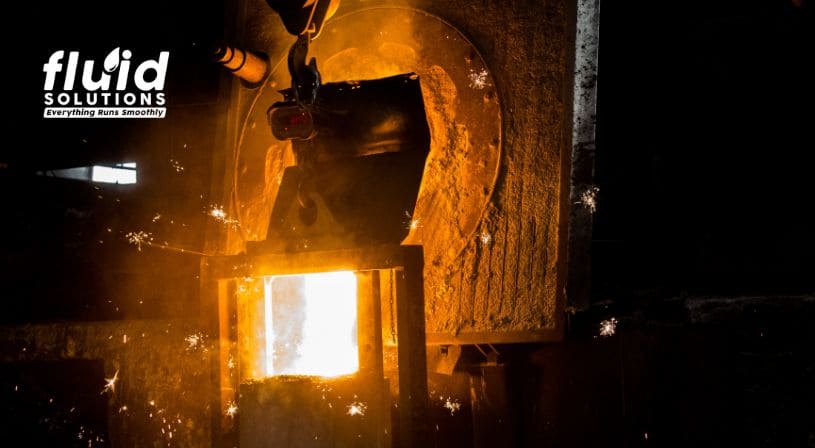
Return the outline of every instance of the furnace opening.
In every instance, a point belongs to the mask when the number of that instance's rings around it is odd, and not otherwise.
[[[263,298],[263,355],[265,376],[298,375],[333,377],[355,373],[359,368],[357,333],[357,282],[355,274],[348,271],[264,277]]]

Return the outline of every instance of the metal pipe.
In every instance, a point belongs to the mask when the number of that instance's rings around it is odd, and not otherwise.
[[[216,61],[239,78],[246,83],[248,87],[255,87],[262,83],[269,74],[270,68],[267,57],[265,55],[241,49],[224,44],[219,44],[214,51],[214,57]]]

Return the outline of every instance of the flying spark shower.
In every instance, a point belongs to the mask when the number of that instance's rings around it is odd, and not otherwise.
[[[142,249],[142,245],[149,245],[153,240],[153,236],[149,232],[142,231],[130,232],[125,235],[129,243],[135,245],[140,252]]]

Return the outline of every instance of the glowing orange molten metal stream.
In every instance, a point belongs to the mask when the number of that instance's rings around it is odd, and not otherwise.
[[[356,335],[357,323],[357,290],[356,277],[353,272],[344,271],[291,276],[266,277],[264,295],[265,346],[263,355],[266,376],[285,375],[302,375],[326,377],[333,377],[355,373],[358,369],[358,348]],[[296,281],[298,286],[292,295],[292,288],[275,287],[275,282]],[[286,290],[287,294],[281,294],[280,290]],[[288,328],[279,328],[284,325]]]

